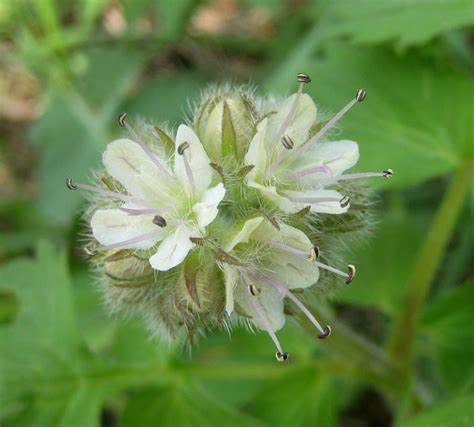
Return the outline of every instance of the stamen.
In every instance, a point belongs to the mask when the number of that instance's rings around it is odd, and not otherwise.
[[[312,81],[309,76],[305,74],[300,73],[297,77],[298,82],[300,83],[299,86],[296,97],[286,118],[282,124],[277,134],[276,140],[279,141],[282,137],[289,126],[292,122],[295,116],[301,95],[302,94],[304,85]]]
[[[275,333],[272,329],[269,321],[262,310],[259,305],[260,303],[256,296],[250,295],[250,302],[255,311],[263,324],[267,332],[270,336],[276,347],[278,351],[277,351],[276,355],[281,354],[281,355],[286,354],[286,358],[288,358],[288,353],[284,352],[280,343]],[[238,269],[241,271],[244,281],[248,286],[250,292],[250,286],[254,286],[251,281],[247,273],[244,269]],[[284,361],[280,360],[277,355],[277,361]]]
[[[318,246],[313,246],[310,250],[310,255],[309,253],[308,259],[310,262],[314,262],[318,260],[320,256],[320,250]]]
[[[332,330],[330,326],[328,325],[327,325],[323,328],[324,330],[324,332],[319,334],[318,337],[320,339],[325,339],[331,335]]]
[[[254,277],[258,280],[268,284],[277,290],[283,295],[286,296],[293,301],[313,324],[321,333],[321,334],[325,334],[325,331],[320,324],[299,299],[290,291],[286,287],[280,283],[271,278],[261,275],[257,275]]]
[[[310,79],[309,75],[303,73],[299,73],[297,76],[297,80],[298,82],[307,84],[311,82],[311,77]]]
[[[294,202],[299,203],[308,203],[313,204],[329,202],[340,202],[342,199],[334,197],[293,197],[289,197],[287,196],[288,199]]]
[[[160,228],[159,230],[158,230],[140,235],[134,238],[129,239],[105,246],[105,248],[110,249],[117,248],[125,246],[132,244],[138,243],[142,241],[147,240],[154,237],[158,234],[162,232]]]
[[[284,147],[284,148],[288,150],[293,149],[294,145],[294,143],[292,139],[288,136],[286,135],[281,138],[281,142]]]
[[[167,222],[164,218],[159,215],[155,215],[157,216],[154,216],[153,221],[152,219],[153,224],[157,225],[162,228],[166,227],[167,226]]]
[[[347,277],[346,284],[350,284],[355,276],[356,274],[356,268],[354,265],[350,264],[348,266],[348,273]]]
[[[309,175],[317,173],[323,173],[327,175],[331,175],[331,169],[326,165],[319,165],[317,166],[312,167],[305,169],[304,169],[298,172],[290,172],[286,175],[291,178],[298,179],[303,177]]]
[[[346,273],[340,270],[330,266],[317,261],[320,255],[320,250],[317,246],[313,246],[310,250],[309,254],[305,251],[292,247],[284,243],[272,240],[266,240],[265,243],[272,247],[300,257],[316,264],[318,267],[339,275],[346,278],[346,283],[350,280],[351,282],[355,274],[355,266],[351,265],[348,266],[349,272],[350,273]]]
[[[178,154],[183,157],[183,160],[187,176],[193,191],[195,191],[195,182],[189,162],[186,154],[186,150],[189,149],[190,146],[188,142],[183,142],[177,149]]]
[[[333,182],[337,182],[368,178],[375,177],[381,177],[390,178],[393,176],[393,172],[390,168],[382,172],[378,172],[358,173],[348,174],[325,178],[318,180],[318,184],[324,185],[329,184]],[[287,174],[292,178],[300,178],[303,176],[308,175],[315,172],[308,172],[310,168],[296,173],[291,173]]]
[[[142,149],[145,153],[160,171],[166,175],[170,177],[172,176],[156,157],[150,149],[132,127],[127,123],[125,119],[126,119],[127,113],[123,112],[118,117],[118,122],[121,127],[125,127],[131,135],[133,139]]]
[[[340,200],[340,204],[341,208],[344,208],[348,206],[349,205],[351,200],[349,196],[345,195]]]
[[[362,102],[366,96],[366,91],[360,88],[357,92],[355,97],[326,123],[310,140],[298,147],[301,155],[310,145],[319,141],[345,114],[358,102]]]
[[[280,362],[287,361],[289,357],[289,354],[286,352],[280,353],[282,352],[277,351],[275,355],[277,360],[278,361]]]
[[[135,216],[153,214],[158,214],[169,211],[170,210],[174,208],[173,206],[169,205],[167,205],[162,208],[154,209],[137,209],[120,207],[119,210],[121,210],[127,213],[131,216]]]
[[[74,183],[71,178],[66,178],[66,185],[68,189],[73,190],[81,189],[92,192],[115,199],[120,200],[126,202],[131,202],[142,205],[147,205],[148,203],[146,200],[139,198],[125,195],[120,193],[114,192],[97,187],[91,186],[86,184]]]
[[[260,295],[261,291],[261,290],[254,285],[253,284],[249,284],[248,287],[249,293],[253,296],[255,297]]]

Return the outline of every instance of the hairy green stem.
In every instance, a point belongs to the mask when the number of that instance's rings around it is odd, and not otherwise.
[[[470,158],[460,166],[455,173],[438,209],[437,210],[417,258],[413,272],[406,289],[401,312],[395,324],[393,334],[389,342],[389,351],[394,361],[398,362],[403,374],[401,381],[406,380],[409,374],[415,338],[417,318],[429,291],[430,287],[434,280],[446,248],[450,240],[469,188],[474,170],[474,158]]]

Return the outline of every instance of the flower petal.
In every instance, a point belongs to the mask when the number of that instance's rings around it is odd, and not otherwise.
[[[103,163],[107,171],[111,176],[122,184],[129,194],[139,197],[165,204],[169,203],[172,198],[173,192],[169,184],[170,179],[163,175],[138,144],[129,139],[118,139],[108,144],[103,155]],[[166,163],[161,159],[163,165]]]
[[[341,208],[340,200],[344,197],[341,193],[333,190],[301,190],[299,191],[286,191],[285,194],[294,204],[297,211],[307,206],[311,206],[311,211],[320,213],[341,214],[347,212],[351,204]],[[332,199],[330,200],[324,200],[326,199]]]
[[[272,271],[271,276],[286,287],[287,289],[304,288],[314,285],[319,280],[319,269],[316,264],[309,261],[301,257],[276,249],[271,260],[267,266],[270,271]]]
[[[201,201],[193,206],[193,210],[196,215],[199,227],[204,227],[213,222],[217,215],[218,211],[217,207],[224,197],[226,191],[222,183],[217,184],[219,185],[205,191],[201,199]]]
[[[224,280],[226,295],[226,305],[225,307],[226,311],[229,315],[233,312],[234,308],[234,292],[240,278],[239,274],[235,268],[233,268],[227,264],[223,265]]]
[[[276,331],[282,328],[285,322],[284,307],[282,295],[268,284],[258,284],[258,287],[261,291],[258,297],[253,297],[249,292],[246,286],[241,281],[236,288],[234,293],[235,301],[244,312],[246,314],[252,317],[252,319],[256,326],[263,330],[267,329],[258,312],[253,305],[257,303],[260,310],[267,320],[272,330]],[[253,304],[251,299],[254,299]]]
[[[160,228],[152,222],[154,215],[148,215],[132,216],[118,209],[99,209],[94,214],[91,220],[91,226],[94,237],[99,243],[107,246],[134,239],[149,234],[150,236],[140,241],[119,246],[125,249],[147,249],[153,246],[167,234],[166,230]]]
[[[190,190],[192,187],[186,169],[184,158],[186,156],[191,170],[195,186],[198,192],[202,192],[206,190],[212,182],[213,170],[209,165],[210,161],[199,139],[192,128],[185,125],[180,125],[177,132],[176,141],[175,161],[174,166],[175,173],[178,178],[185,187]],[[184,143],[188,143],[189,147],[185,151],[183,156],[178,153],[179,147]]]
[[[267,129],[268,119],[264,118],[257,126],[257,131],[250,143],[248,151],[245,157],[245,164],[256,166],[247,174],[247,180],[262,182],[266,171],[267,163],[267,151],[265,143],[265,138]]]
[[[327,166],[331,171],[332,175],[339,175],[346,170],[354,166],[357,162],[359,158],[359,150],[358,145],[356,142],[349,140],[336,141],[324,142],[315,144],[307,150],[301,158],[297,159],[293,165],[294,172],[304,169],[316,166],[323,165]],[[311,181],[314,176],[309,175],[303,179]]]
[[[228,252],[234,249],[234,247],[240,243],[247,243],[250,237],[254,231],[262,222],[264,218],[262,217],[258,217],[248,220],[240,227],[238,229],[235,234],[234,233],[228,243],[224,245],[224,249]]]
[[[190,237],[194,234],[197,234],[195,230],[183,226],[176,228],[175,232],[162,241],[156,253],[148,259],[154,269],[161,271],[166,271],[180,264],[186,257],[188,253],[195,245],[190,241]]]
[[[262,185],[253,181],[248,181],[247,185],[258,190],[262,195],[265,198],[273,203],[282,210],[287,213],[291,213],[295,212],[299,209],[298,205],[292,202],[288,199],[282,195],[278,194],[277,189],[273,186],[268,186]]]
[[[316,119],[317,111],[316,107],[311,97],[303,93],[300,97],[294,118],[284,132],[284,135],[289,136],[294,143],[296,148],[307,140],[310,129]],[[277,113],[269,117],[268,128],[266,141],[268,148],[277,144],[281,146],[280,141],[276,141],[279,132],[293,106],[297,94],[293,94],[284,101]]]

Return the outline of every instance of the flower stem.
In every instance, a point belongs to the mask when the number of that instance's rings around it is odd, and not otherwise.
[[[413,272],[406,289],[401,311],[395,323],[393,333],[389,341],[389,352],[393,360],[398,362],[403,374],[402,381],[407,380],[409,375],[415,337],[417,319],[437,272],[445,250],[450,240],[469,188],[474,170],[474,158],[470,158],[458,168],[452,179],[432,222],[417,259]]]

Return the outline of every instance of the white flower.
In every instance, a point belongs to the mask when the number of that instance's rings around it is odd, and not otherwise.
[[[337,183],[341,173],[355,165],[359,157],[358,145],[354,141],[346,140],[317,143],[309,138],[311,128],[316,121],[317,109],[310,96],[299,92],[286,99],[276,113],[262,120],[257,127],[257,132],[251,142],[244,162],[256,166],[247,176],[248,185],[259,190],[261,194],[285,212],[292,213],[309,206],[313,212],[338,214],[346,212],[349,207],[349,200],[337,191],[325,189],[329,185]]]
[[[217,207],[225,195],[225,190],[222,182],[212,187],[213,171],[209,164],[209,159],[198,138],[190,127],[181,124],[177,132],[173,171],[168,165],[165,159],[159,158],[157,153],[147,150],[142,143],[137,143],[129,139],[119,139],[109,144],[103,156],[103,163],[108,174],[122,185],[127,194],[108,194],[114,198],[119,198],[124,202],[119,206],[96,210],[91,221],[92,232],[97,241],[109,248],[140,249],[150,249],[159,243],[157,250],[148,260],[155,270],[166,271],[180,264],[195,245],[190,238],[202,236],[206,226],[213,222],[218,213]]]
[[[299,307],[320,332],[320,338],[326,338],[330,333],[330,327],[322,327],[314,317],[290,290],[297,289],[303,289],[311,286],[319,280],[319,268],[325,268],[347,277],[348,275],[319,262],[314,252],[319,250],[314,247],[306,235],[298,229],[284,224],[279,225],[279,230],[263,217],[257,217],[247,221],[235,230],[224,247],[225,252],[236,259],[244,258],[247,248],[252,252],[252,245],[258,244],[259,260],[233,265],[229,263],[223,265],[226,293],[226,312],[231,315],[236,305],[239,312],[251,318],[252,322],[259,328],[268,332],[277,347],[277,358],[286,354],[282,349],[275,332],[283,327],[285,319],[283,298],[288,298]]]

